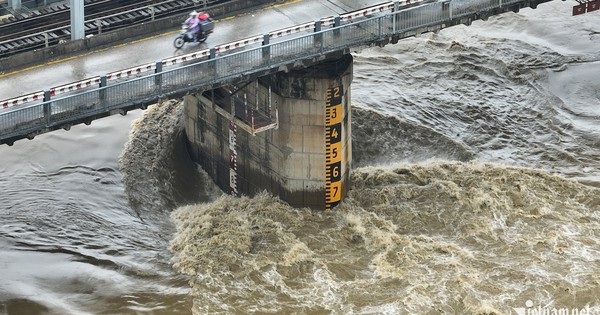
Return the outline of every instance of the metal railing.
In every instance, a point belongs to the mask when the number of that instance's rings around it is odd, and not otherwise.
[[[217,56],[215,48],[211,48],[208,57],[195,63],[164,71],[160,62],[154,68],[155,72],[145,76],[108,84],[105,76],[100,78],[100,87],[92,87],[87,90],[72,92],[63,97],[52,99],[49,91],[44,93],[44,100],[39,104],[27,106],[14,106],[0,111],[0,143],[10,143],[16,139],[51,130],[69,123],[134,105],[152,102],[165,97],[205,88],[218,86],[220,82],[238,78],[262,71],[277,69],[299,60],[312,58],[353,47],[368,45],[388,39],[392,36],[413,36],[415,30],[426,30],[431,27],[440,28],[456,24],[461,17],[477,18],[485,12],[492,14],[502,13],[492,11],[507,5],[527,5],[530,1],[520,0],[453,0],[446,2],[436,2],[404,10],[398,10],[365,18],[342,25],[337,22],[330,28],[319,30],[323,23],[317,22],[313,32],[281,41],[259,45],[242,47],[237,51]],[[394,7],[398,8],[398,3],[394,2]],[[268,42],[267,35],[264,42]]]
[[[184,5],[178,0],[166,0],[154,4],[100,17],[89,19],[84,21],[85,29],[85,36],[91,36],[96,35],[136,24],[155,21],[156,19],[163,18],[186,12],[192,8],[205,9],[218,3],[222,3],[224,0],[191,0],[189,6]],[[31,50],[50,47],[60,43],[69,41],[71,38],[71,25],[67,25],[45,30],[41,32],[25,35],[0,41],[0,56],[7,56]],[[176,9],[168,9],[159,10],[158,8],[165,6],[174,7]],[[113,22],[116,20],[120,21],[117,23]]]

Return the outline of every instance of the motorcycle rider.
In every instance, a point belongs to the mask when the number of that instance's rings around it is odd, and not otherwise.
[[[187,42],[196,42],[203,43],[207,38],[214,30],[214,23],[212,19],[208,13],[204,12],[196,12],[194,9],[189,15],[182,25],[182,32],[175,39],[173,43],[175,48],[180,49]]]
[[[197,17],[198,17],[199,23],[199,31],[197,36],[199,40],[203,35],[204,30],[205,32],[204,25],[206,25],[208,23],[212,23],[212,19],[210,18],[209,14],[204,12],[200,12]]]
[[[191,34],[195,40],[198,40],[198,35],[200,34],[201,28],[200,21],[198,17],[198,13],[196,11],[192,11],[189,15],[189,17],[185,20],[185,24],[187,24],[189,28],[189,30]]]

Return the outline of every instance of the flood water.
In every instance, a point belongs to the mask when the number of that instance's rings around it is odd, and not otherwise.
[[[552,309],[600,315],[600,16],[598,12],[571,17],[571,2],[556,1],[521,11],[401,41],[395,45],[354,51],[353,110],[353,187],[345,201],[329,213],[290,207],[267,194],[242,199],[224,195],[187,155],[183,143],[182,106],[175,100],[126,115],[97,120],[90,126],[78,126],[0,148],[0,314],[482,314],[511,314]]]

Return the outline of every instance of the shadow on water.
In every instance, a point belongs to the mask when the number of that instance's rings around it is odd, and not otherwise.
[[[354,106],[352,110],[352,137],[353,145],[352,149],[353,165],[359,167],[370,165],[383,165],[395,162],[418,162],[434,160],[445,160],[468,161],[474,159],[474,154],[463,144],[457,142],[442,134],[427,127],[410,122],[391,115],[387,116],[368,109],[364,109]]]
[[[176,207],[190,203],[210,201],[220,191],[214,185],[209,177],[191,160],[186,148],[182,119],[183,106],[177,100],[171,100],[149,107],[141,118],[133,122],[133,126],[129,140],[126,144],[120,158],[121,169],[128,199],[131,206],[138,214],[142,218],[160,213],[159,219],[163,218],[162,214],[168,213]]]

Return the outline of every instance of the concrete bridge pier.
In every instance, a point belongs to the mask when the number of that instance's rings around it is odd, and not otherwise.
[[[352,56],[348,54],[338,59],[325,61],[309,68],[267,75],[252,81],[240,83],[184,96],[186,122],[185,128],[190,156],[206,170],[221,189],[235,195],[251,196],[266,190],[293,206],[330,210],[345,197],[350,186],[349,176],[352,162],[350,95],[352,76]]]

